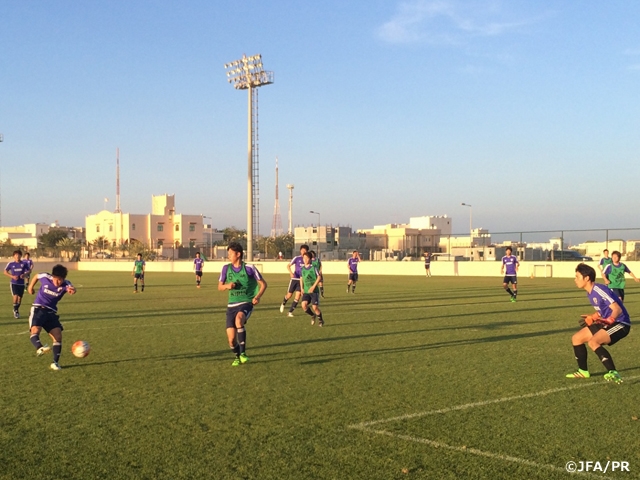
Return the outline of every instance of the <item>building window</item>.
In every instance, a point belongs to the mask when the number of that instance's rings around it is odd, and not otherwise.
[[[158,239],[157,241],[157,245],[158,247],[162,247],[163,245],[164,240],[162,239]]]
[[[100,230],[100,226],[98,225],[96,225],[96,232],[98,232],[99,234]]]
[[[175,230],[176,232],[180,231],[179,224],[176,224],[175,226]]]
[[[113,232],[113,225],[109,225],[109,232]]]
[[[157,230],[158,232],[162,232],[163,230],[163,224],[158,224],[157,226]]]
[[[195,227],[197,226],[193,223],[192,222],[189,226],[189,231],[191,232],[195,232]]]
[[[131,228],[134,232],[135,231],[136,227],[135,223],[134,222],[131,226]]]
[[[196,243],[196,240],[194,239],[190,239],[189,242],[189,246],[190,248],[194,248]]]

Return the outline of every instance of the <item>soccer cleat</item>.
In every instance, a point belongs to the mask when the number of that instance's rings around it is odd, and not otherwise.
[[[288,312],[287,316],[290,317],[294,317],[293,312]]]
[[[619,373],[615,370],[610,370],[609,372],[604,375],[604,379],[609,382],[613,382],[618,384],[623,382],[621,381],[623,381]]]
[[[54,362],[50,364],[50,369],[56,371],[60,371],[61,369],[61,367],[55,362]]]
[[[319,327],[323,327],[324,325],[324,321],[322,320],[320,321],[319,321],[318,325]]]
[[[350,289],[349,286],[347,289],[347,293],[350,293]]]
[[[241,353],[239,359],[242,364],[247,363],[249,361],[249,357],[248,357],[245,352]]]
[[[311,320],[311,324],[312,326],[315,325],[316,320],[316,316],[314,315]]]
[[[590,378],[590,372],[586,370],[578,369],[576,372],[572,373],[566,375],[566,378]]]
[[[41,356],[50,351],[51,351],[51,347],[47,345],[43,345],[42,347],[38,348],[36,352],[37,356]]]
[[[510,302],[516,302],[516,298],[515,296],[511,296],[510,298]]]
[[[283,313],[284,311],[284,306],[286,305],[282,304],[280,306],[280,313]]]
[[[233,367],[241,365],[241,361],[239,357],[236,357],[232,364]]]
[[[18,311],[14,311],[14,318],[19,319],[20,317],[20,315]]]

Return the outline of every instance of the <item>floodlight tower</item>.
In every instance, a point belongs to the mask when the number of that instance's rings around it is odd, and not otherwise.
[[[288,188],[290,192],[289,197],[289,214],[288,233],[292,235],[292,213],[293,193],[294,185],[292,184],[288,184],[287,187]]]
[[[234,88],[248,90],[248,196],[247,219],[247,257],[249,262],[253,261],[253,249],[254,227],[257,233],[259,226],[258,186],[257,143],[257,89],[254,96],[254,90],[261,86],[273,83],[273,72],[263,71],[262,56],[259,54],[249,57],[245,55],[240,59],[224,65],[227,72],[228,82],[233,84]]]
[[[282,226],[280,210],[279,203],[279,191],[278,168],[278,159],[276,156],[275,179],[275,202],[271,233],[271,237],[282,235]]]

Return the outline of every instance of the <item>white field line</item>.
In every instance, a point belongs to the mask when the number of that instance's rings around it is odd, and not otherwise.
[[[428,439],[399,434],[382,430],[377,430],[364,427],[359,425],[350,427],[366,432],[378,434],[413,442],[425,444],[435,448],[439,448],[452,451],[471,454],[487,458],[511,462],[540,469],[544,469],[567,473],[566,468],[559,467],[554,465],[537,463],[532,461],[516,457],[489,452],[463,446],[454,446]],[[602,479],[609,479],[612,477],[606,477],[594,474],[590,472],[577,472],[574,474],[582,474],[583,476]]]
[[[584,379],[568,379],[568,381],[581,382],[570,386],[555,388],[538,392],[483,401],[464,404],[440,409],[421,412],[393,417],[350,425],[347,428],[363,429],[378,424],[411,419],[432,415],[440,414],[488,405],[530,398],[540,397],[560,392],[582,388],[586,388],[606,384],[605,382],[595,382]],[[623,377],[623,380],[632,380],[640,378],[640,374],[635,376]]]

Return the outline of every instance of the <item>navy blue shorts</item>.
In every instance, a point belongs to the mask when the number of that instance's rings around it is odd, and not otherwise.
[[[144,274],[142,273],[136,273],[135,275],[135,279],[140,279],[144,280]]]
[[[610,289],[615,293],[617,294],[621,301],[624,301],[624,289],[614,288]]]
[[[54,312],[46,308],[38,307],[33,306],[31,309],[29,320],[29,327],[35,326],[43,328],[48,333],[57,328],[63,331],[63,327],[59,320],[59,316]]]
[[[358,273],[350,273],[349,276],[349,280],[353,282],[357,282],[358,280]]]
[[[25,285],[10,284],[11,290],[12,295],[23,297],[25,288]]]
[[[202,271],[195,271],[195,275],[199,277],[202,277],[203,273]]]
[[[599,330],[604,329],[609,335],[611,339],[608,345],[612,345],[616,343],[620,340],[628,335],[630,331],[630,325],[622,324],[624,323],[614,322],[613,324],[609,325],[598,323],[594,323],[588,327],[592,334],[595,335]]]
[[[517,276],[515,275],[506,275],[503,280],[503,283],[508,285],[510,283],[514,285],[517,285]]]
[[[317,305],[319,304],[318,293],[316,292],[314,293],[304,293],[302,296],[302,300],[300,300],[304,303],[305,302],[312,305]]]
[[[237,314],[240,312],[244,313],[245,317],[245,325],[251,315],[253,308],[253,303],[242,303],[242,304],[235,306],[227,308],[226,317],[226,328],[236,328],[236,324],[235,322]]]
[[[300,288],[300,279],[298,278],[292,278],[291,277],[290,282],[288,289],[288,293],[292,293],[301,291]]]

